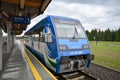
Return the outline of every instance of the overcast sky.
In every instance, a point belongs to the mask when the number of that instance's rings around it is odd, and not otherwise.
[[[46,10],[43,15],[38,16],[37,18],[33,19],[31,25],[28,26],[27,30],[29,29],[38,22],[44,17],[48,15],[53,15],[69,17],[79,19],[85,29],[90,31],[91,29],[98,28],[102,30],[104,30],[108,28],[112,29],[110,30],[115,30],[119,28],[120,28],[120,0],[52,0],[52,1]]]

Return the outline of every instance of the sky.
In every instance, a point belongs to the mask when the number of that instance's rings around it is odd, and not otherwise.
[[[105,30],[109,28],[112,30],[118,30],[116,29],[120,28],[120,0],[52,0],[50,4],[45,11],[44,14],[37,17],[33,19],[32,20],[30,25],[28,26],[26,31],[30,29],[31,27],[37,23],[46,16],[48,15],[52,15],[68,17],[78,19],[81,23],[85,29],[86,30],[92,31],[91,30],[96,28],[97,29]]]

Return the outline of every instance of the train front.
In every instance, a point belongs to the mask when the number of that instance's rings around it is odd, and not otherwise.
[[[61,19],[54,19],[54,23],[56,30],[58,41],[59,52],[60,62],[59,67],[59,71],[58,73],[68,72],[72,71],[79,70],[85,67],[90,67],[91,61],[94,57],[91,52],[87,36],[86,35],[85,31],[79,21],[77,20],[66,18],[68,19],[64,18],[59,18]]]

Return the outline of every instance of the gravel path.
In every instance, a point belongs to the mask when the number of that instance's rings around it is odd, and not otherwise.
[[[84,71],[92,75],[93,75],[101,80],[120,80],[120,72],[106,68],[99,65],[95,64],[92,63],[91,68],[87,68],[82,71]]]

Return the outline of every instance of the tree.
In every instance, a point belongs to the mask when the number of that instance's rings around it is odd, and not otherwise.
[[[111,41],[112,40],[111,36],[111,32],[109,28],[106,30],[105,29],[105,34],[104,35],[105,41]]]
[[[116,41],[120,41],[120,27],[116,33]]]
[[[90,39],[90,33],[87,29],[86,32],[87,35],[89,41]]]
[[[114,31],[115,30],[110,30],[108,27],[108,29],[104,31],[103,30],[99,30],[97,33],[97,29],[92,29],[92,31],[90,33],[88,30],[86,31],[88,38],[90,41],[94,41],[94,36],[96,41],[97,40],[98,42],[98,40],[101,41],[120,41],[120,27],[119,29]]]
[[[116,31],[113,31],[112,29],[111,34],[111,41],[116,41]]]

